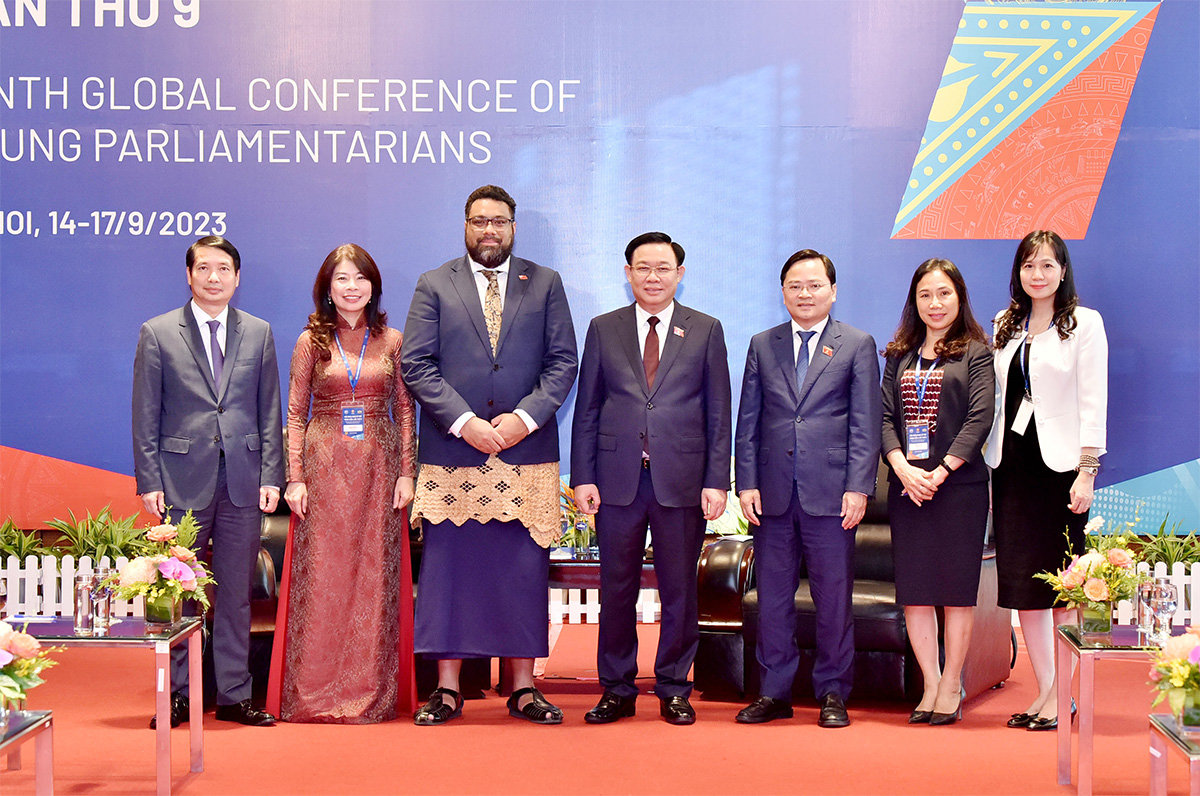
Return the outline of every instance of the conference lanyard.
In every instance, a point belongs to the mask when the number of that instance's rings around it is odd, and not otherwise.
[[[355,398],[355,390],[360,378],[362,365],[369,338],[369,326],[365,331],[361,349],[355,372],[351,374],[349,363],[344,351],[340,342],[340,338],[335,331],[335,340],[347,371],[351,392],[351,396],[352,402]]]
[[[924,379],[921,378],[921,357],[919,352],[914,368],[914,377],[918,400],[917,407],[917,417],[920,417],[920,411],[922,407],[925,393],[929,382],[932,377],[933,373],[940,361],[940,357],[936,358],[927,371]]]

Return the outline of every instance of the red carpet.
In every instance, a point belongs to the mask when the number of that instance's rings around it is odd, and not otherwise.
[[[594,659],[596,626],[564,626],[547,666],[542,689],[568,714],[562,727],[536,727],[510,718],[500,697],[466,703],[463,719],[444,727],[419,728],[404,720],[376,726],[283,725],[262,729],[216,722],[210,712],[205,721],[205,773],[188,773],[186,727],[173,731],[174,793],[186,794],[1073,794],[1076,789],[1055,783],[1055,735],[1004,728],[1008,715],[1027,707],[1034,681],[1023,652],[1008,686],[968,702],[962,724],[946,728],[906,725],[910,705],[850,703],[852,726],[826,731],[815,726],[816,706],[798,706],[795,720],[751,727],[733,723],[740,704],[694,699],[699,721],[693,727],[671,727],[659,720],[654,696],[642,696],[636,717],[602,728],[584,724],[583,715],[598,698]],[[34,691],[28,707],[54,710],[56,793],[85,795],[153,793],[153,732],[146,727],[152,711],[153,660],[150,651],[72,650],[57,654],[62,664],[48,672],[50,682]],[[1097,666],[1097,794],[1128,794],[1148,792],[1147,691],[1143,664],[1104,662]],[[33,793],[31,746],[21,771],[0,773],[0,790],[9,795]],[[651,673],[656,626],[642,626],[642,673]],[[1186,766],[1171,758],[1169,793],[1186,793]]]

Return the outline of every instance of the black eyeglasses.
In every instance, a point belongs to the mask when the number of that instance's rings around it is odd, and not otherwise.
[[[499,231],[507,229],[510,225],[514,223],[512,219],[501,217],[490,218],[486,217],[471,217],[466,220],[475,229],[481,231],[485,230],[489,224]]]

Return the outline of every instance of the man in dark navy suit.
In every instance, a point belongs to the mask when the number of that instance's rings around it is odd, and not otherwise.
[[[748,350],[735,440],[736,484],[742,511],[754,529],[755,559],[761,625],[755,654],[762,670],[761,696],[736,716],[740,723],[760,723],[793,716],[790,698],[799,658],[795,635],[795,602],[801,559],[806,563],[817,616],[817,652],[812,683],[820,704],[819,725],[826,728],[849,725],[845,702],[851,690],[854,655],[852,601],[854,536],[876,479],[881,431],[881,400],[878,358],[873,337],[829,317],[837,295],[835,268],[829,257],[807,248],[792,255],[781,269],[782,295],[792,320],[754,336]]]
[[[639,589],[647,526],[652,536],[655,568],[662,605],[655,688],[662,717],[671,724],[692,724],[696,716],[688,700],[693,687],[688,675],[698,646],[697,567],[706,519],[715,519],[724,512],[729,485],[731,412],[730,382],[722,327],[719,320],[677,303],[673,297],[684,274],[684,249],[663,232],[638,235],[627,245],[625,271],[636,303],[595,318],[588,329],[582,361],[573,427],[571,476],[577,505],[586,513],[596,514],[601,558],[601,607],[597,671],[605,694],[584,719],[590,723],[609,723],[634,714],[637,670],[636,599]]]

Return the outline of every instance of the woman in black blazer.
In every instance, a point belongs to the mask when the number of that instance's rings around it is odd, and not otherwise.
[[[909,723],[952,724],[961,717],[961,672],[972,630],[988,510],[988,473],[980,451],[990,430],[994,404],[994,372],[984,332],[973,316],[964,279],[956,266],[948,260],[930,259],[916,269],[896,334],[884,350],[882,453],[890,468],[888,502],[898,604],[904,605],[909,638],[924,677],[923,698],[910,716]],[[945,666],[939,669],[938,628],[935,606],[945,606]]]

